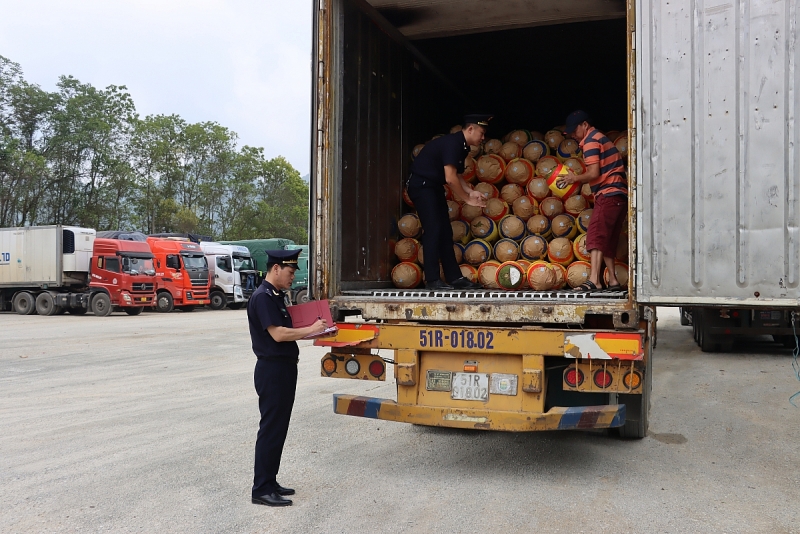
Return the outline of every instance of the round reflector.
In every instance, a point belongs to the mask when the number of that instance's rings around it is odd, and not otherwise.
[[[384,373],[385,369],[384,363],[380,360],[375,360],[370,363],[368,368],[370,373],[373,377],[378,378]]]
[[[571,367],[566,370],[564,375],[564,379],[566,383],[569,387],[576,387],[582,384],[584,377],[583,373],[575,367]]]
[[[623,377],[623,384],[629,389],[635,389],[639,387],[641,383],[642,378],[640,373],[636,371],[626,373]]]
[[[345,367],[346,372],[351,375],[357,375],[360,370],[360,366],[359,362],[355,359],[351,359],[346,362]]]
[[[606,388],[610,386],[612,382],[612,375],[607,371],[601,369],[594,373],[594,382],[597,387],[602,388]]]
[[[322,367],[324,371],[328,374],[333,374],[336,370],[336,362],[334,358],[328,357],[330,358],[325,358],[322,362]]]

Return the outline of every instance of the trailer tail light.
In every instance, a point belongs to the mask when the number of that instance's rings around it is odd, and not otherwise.
[[[564,374],[564,380],[569,387],[576,387],[580,386],[584,382],[584,377],[583,372],[576,367],[572,366],[567,368]]]
[[[348,374],[352,376],[357,375],[359,372],[361,367],[358,361],[354,358],[347,360],[345,365],[345,369]]]
[[[594,373],[593,379],[596,386],[603,389],[607,388],[611,385],[612,381],[612,374],[605,370],[601,369]]]
[[[385,373],[385,367],[384,363],[380,360],[373,360],[369,365],[368,369],[370,373],[373,377],[378,378]]]
[[[464,366],[463,368],[464,372],[469,372],[474,373],[478,371],[478,362],[476,361],[466,361],[464,362]]]
[[[325,373],[330,376],[335,372],[337,367],[336,360],[332,357],[327,357],[322,360],[322,368]]]
[[[641,374],[637,371],[635,371],[626,373],[623,377],[623,383],[625,387],[632,390],[637,388],[641,385],[642,379]]]

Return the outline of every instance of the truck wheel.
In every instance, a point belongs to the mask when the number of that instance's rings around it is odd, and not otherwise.
[[[125,307],[124,310],[127,314],[131,316],[135,316],[141,314],[143,310],[143,307],[137,307]]]
[[[158,294],[156,298],[156,304],[155,309],[159,312],[166,313],[170,312],[174,309],[173,298],[169,292],[164,291]]]
[[[773,340],[778,343],[782,344],[785,348],[794,349],[796,348],[796,343],[794,335],[772,335]]]
[[[38,295],[36,299],[35,305],[37,313],[42,316],[48,316],[56,314],[60,309],[60,307],[55,305],[53,295],[48,292],[43,292]]]
[[[702,352],[718,352],[719,350],[720,340],[714,335],[709,332],[709,328],[705,320],[703,320],[699,328],[699,345]]]
[[[229,303],[228,306],[230,309],[235,310],[241,309],[244,303],[240,302],[236,303],[237,302],[231,302],[233,303]]]
[[[304,304],[308,302],[309,302],[309,297],[307,289],[303,289],[298,292],[296,296],[296,304]]]
[[[224,308],[226,304],[226,299],[225,294],[220,291],[213,291],[210,296],[210,308],[214,310],[220,310]]]
[[[66,310],[69,314],[74,315],[84,315],[88,312],[88,308],[79,307],[77,307],[73,308],[71,307]]]
[[[691,325],[691,322],[689,318],[689,314],[690,312],[688,308],[679,307],[680,317],[680,324],[683,326],[687,326]]]
[[[20,315],[30,315],[36,312],[35,298],[30,292],[20,292],[15,295],[13,299],[13,309]]]
[[[651,347],[648,357],[647,365],[645,371],[643,389],[641,395],[631,394],[618,394],[617,399],[618,404],[626,404],[626,421],[624,425],[618,428],[619,436],[624,439],[643,439],[647,434],[649,426],[649,414],[651,406],[653,352]]]
[[[113,310],[110,299],[108,295],[104,293],[97,293],[92,299],[91,303],[91,307],[93,312],[95,316],[103,317],[107,316],[111,314]]]

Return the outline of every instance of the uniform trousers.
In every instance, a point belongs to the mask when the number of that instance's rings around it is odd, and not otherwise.
[[[296,358],[276,359],[259,359],[256,364],[254,374],[254,385],[259,398],[260,422],[255,448],[254,477],[252,496],[257,497],[272,493],[277,487],[276,477],[280,467],[281,457],[289,426],[295,395],[298,372]]]
[[[418,185],[420,179],[414,175],[409,183],[408,194],[416,209],[423,228],[423,232],[421,240],[424,254],[424,271],[426,283],[432,282],[440,279],[439,265],[440,261],[447,282],[451,282],[463,276],[456,260],[454,249],[452,228],[449,217],[449,210],[442,186]]]

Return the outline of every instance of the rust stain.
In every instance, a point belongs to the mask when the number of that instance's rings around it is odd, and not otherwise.
[[[577,346],[573,346],[568,350],[567,349],[566,353],[573,357],[578,359],[582,358],[582,355],[579,348]]]

